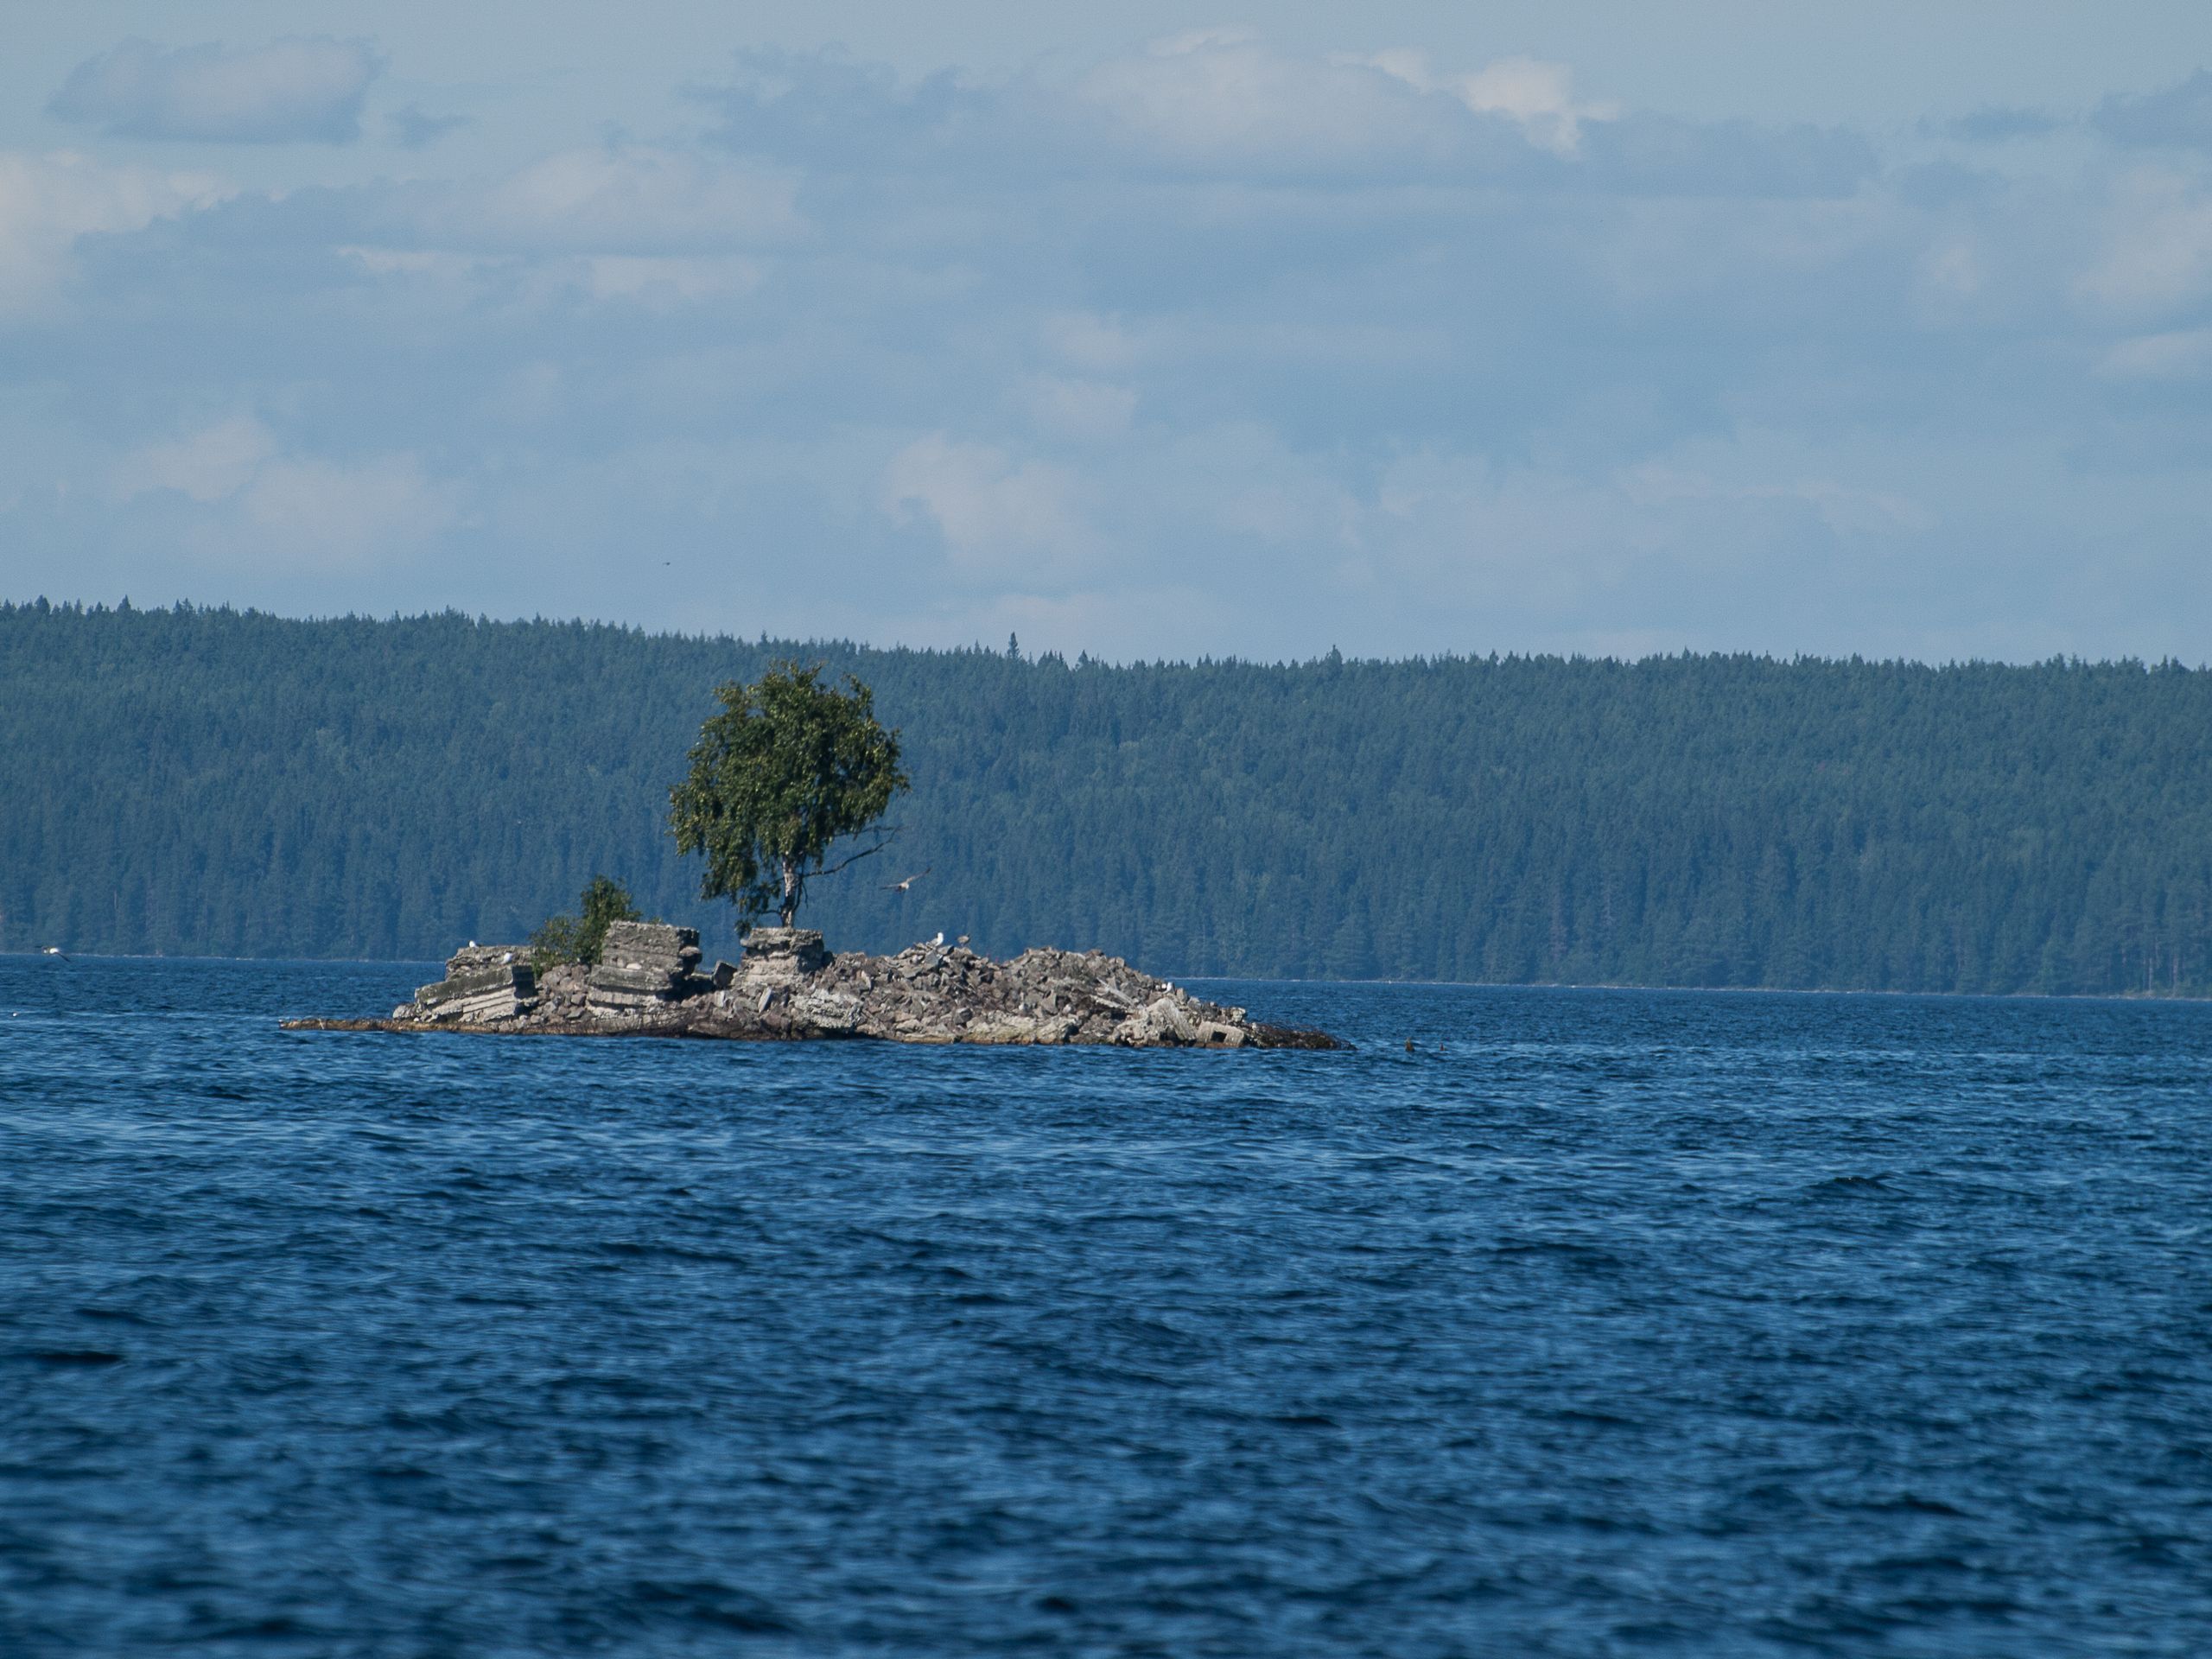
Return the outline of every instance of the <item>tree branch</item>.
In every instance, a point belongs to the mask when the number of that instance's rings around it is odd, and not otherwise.
[[[889,845],[901,831],[902,825],[872,831],[881,836],[881,839],[874,845],[853,854],[836,864],[823,867],[811,873],[806,879],[810,880],[836,874],[861,859],[880,851]]]

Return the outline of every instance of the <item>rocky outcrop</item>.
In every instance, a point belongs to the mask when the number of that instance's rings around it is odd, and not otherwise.
[[[545,973],[526,1007],[518,999],[512,1010],[461,1019],[419,999],[381,1021],[293,1021],[294,1027],[666,1035],[748,1039],[868,1038],[919,1044],[1074,1045],[1222,1049],[1345,1046],[1325,1033],[1252,1021],[1243,1008],[1212,1003],[1100,953],[1034,949],[1011,961],[995,961],[959,945],[918,944],[889,957],[829,953],[812,930],[755,929],[739,963],[702,976],[696,932],[658,924],[614,924],[598,968],[556,967]]]
[[[456,952],[448,962],[444,980],[418,988],[414,1002],[394,1010],[394,1020],[413,1018],[435,1023],[470,1025],[512,1020],[535,1010],[536,983],[526,946],[480,946],[473,944]]]
[[[617,921],[608,925],[598,963],[588,975],[587,1005],[594,1015],[618,1016],[656,1009],[693,998],[713,987],[696,972],[702,957],[696,930],[653,922]]]

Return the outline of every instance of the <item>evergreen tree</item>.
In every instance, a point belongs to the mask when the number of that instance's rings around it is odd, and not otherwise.
[[[1535,657],[1115,665],[980,650],[922,652],[671,637],[576,622],[496,624],[456,615],[301,621],[216,608],[117,609],[0,603],[0,948],[273,956],[443,957],[459,940],[523,938],[601,871],[624,871],[641,910],[697,925],[699,877],[667,835],[664,808],[717,683],[753,681],[795,652],[867,682],[916,784],[899,803],[904,842],[933,874],[907,893],[851,881],[808,890],[808,918],[845,947],[892,950],[942,928],[1000,955],[1037,943],[1102,948],[1163,972],[2063,993],[2212,994],[2212,672],[2143,663],[1925,665],[1713,656],[1592,662]]]

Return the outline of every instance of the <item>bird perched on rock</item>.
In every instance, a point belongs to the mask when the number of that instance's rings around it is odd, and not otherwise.
[[[913,882],[930,874],[933,867],[925,867],[924,871],[917,873],[894,883],[883,884],[884,890],[905,893],[910,889]]]
[[[970,941],[970,936],[963,935],[957,936],[957,944],[961,946],[967,946]]]
[[[935,935],[931,943],[934,945],[942,947],[945,941],[945,935],[941,929]]]

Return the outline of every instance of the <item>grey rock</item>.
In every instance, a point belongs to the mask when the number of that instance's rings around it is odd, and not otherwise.
[[[598,965],[590,973],[585,1001],[590,1014],[601,1016],[629,1015],[687,1000],[709,983],[694,972],[702,957],[696,929],[659,923],[618,921],[608,926]]]
[[[526,946],[469,946],[455,953],[448,962],[444,980],[418,988],[414,1004],[422,1017],[435,1020],[472,1023],[512,1019],[530,1011],[535,1004],[536,983]]]

